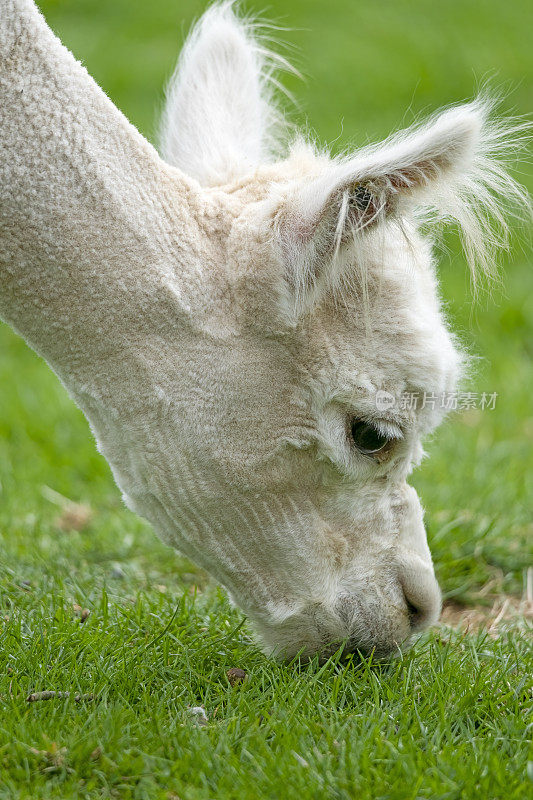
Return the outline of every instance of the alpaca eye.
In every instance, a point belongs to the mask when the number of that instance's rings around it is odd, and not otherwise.
[[[352,441],[360,452],[367,455],[371,455],[382,452],[391,440],[385,435],[378,431],[374,426],[369,423],[357,419],[352,421],[350,430]]]

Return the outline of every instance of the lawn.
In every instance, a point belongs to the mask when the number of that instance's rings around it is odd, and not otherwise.
[[[533,651],[527,599],[531,600],[533,461],[533,275],[525,236],[516,234],[511,254],[502,259],[503,283],[474,302],[464,261],[452,234],[442,255],[443,292],[451,325],[476,359],[468,389],[498,393],[495,409],[455,413],[426,446],[430,456],[412,477],[425,505],[429,538],[447,605],[443,625],[423,637],[410,652],[390,663],[283,665],[267,660],[257,649],[243,617],[206,575],[159,542],[147,524],[124,509],[106,463],[97,453],[86,422],[48,367],[4,325],[0,325],[0,798],[129,798],[199,800],[240,798],[395,798],[523,800],[532,789],[531,730]],[[442,104],[469,97],[487,77],[507,92],[502,111],[528,112],[533,7],[525,2],[388,0],[370,4],[348,0],[269,0],[268,15],[293,30],[282,34],[293,45],[296,64],[308,77],[305,83],[286,78],[300,103],[293,117],[302,121],[307,113],[320,140],[335,141],[335,148],[381,136]],[[187,27],[204,5],[196,1],[44,0],[40,3],[51,25],[130,119],[152,140],[164,85]],[[71,694],[28,703],[29,694],[47,690]],[[226,670],[237,667],[247,672],[245,680],[231,685]],[[263,10],[256,0],[246,7]]]

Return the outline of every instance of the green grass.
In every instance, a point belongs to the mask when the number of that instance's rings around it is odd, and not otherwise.
[[[390,664],[354,663],[299,666],[274,664],[258,652],[240,615],[207,577],[158,542],[147,525],[124,509],[108,468],[96,451],[85,421],[47,366],[4,326],[0,329],[0,798],[240,798],[501,798],[523,800],[532,788],[527,772],[533,657],[527,626],[520,618],[503,626],[499,635],[458,633],[444,627],[426,636],[411,652]],[[481,606],[497,595],[520,596],[531,554],[533,331],[533,271],[519,244],[504,265],[504,286],[474,306],[463,261],[452,236],[442,264],[443,291],[452,325],[478,360],[471,390],[499,392],[495,411],[456,414],[427,445],[430,456],[413,478],[426,507],[429,536],[444,594],[458,604]],[[300,48],[295,61],[310,77],[305,85],[289,80],[321,139],[336,139],[338,147],[387,134],[390,128],[451,100],[467,98],[487,75],[513,91],[503,108],[525,113],[532,104],[524,78],[530,66],[531,5],[525,2],[388,0],[371,4],[346,0],[269,0],[269,15],[296,30],[284,36]],[[116,102],[147,136],[152,136],[162,91],[184,31],[203,5],[194,1],[48,0],[41,4],[51,24]],[[92,518],[80,531],[60,529],[61,499],[59,495],[92,508]],[[27,704],[28,693],[47,689],[94,694],[94,699],[78,703],[71,697]],[[238,665],[249,673],[245,684],[230,687],[225,670]],[[204,705],[208,723],[199,727],[187,708]],[[85,623],[73,610],[73,603],[91,611]]]

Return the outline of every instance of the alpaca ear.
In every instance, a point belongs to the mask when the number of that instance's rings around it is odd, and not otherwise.
[[[293,184],[277,209],[276,218],[277,235],[281,244],[287,278],[297,314],[313,303],[324,287],[335,282],[342,267],[342,247],[389,217],[407,212],[409,206],[444,206],[443,215],[448,212],[446,205],[451,196],[459,197],[462,183],[467,183],[479,153],[486,112],[481,103],[474,103],[445,111],[421,127],[399,132],[383,142],[366,148],[348,158],[327,163],[319,175]]]
[[[283,62],[282,58],[271,53],[254,38],[252,24],[235,16],[231,1],[213,6],[203,15],[190,34],[184,46],[175,72],[168,86],[160,133],[160,150],[164,159],[207,186],[219,185],[240,177],[269,158],[269,145],[275,116],[269,100],[269,86],[275,82],[272,76],[274,61]]]

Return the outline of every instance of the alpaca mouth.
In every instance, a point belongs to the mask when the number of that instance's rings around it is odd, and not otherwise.
[[[331,605],[315,603],[290,616],[281,623],[271,625],[259,623],[256,628],[268,652],[284,660],[296,658],[307,660],[317,656],[321,662],[338,653],[341,661],[357,655],[379,659],[386,659],[400,652],[409,646],[412,634],[425,626],[420,617],[420,610],[414,607],[410,608],[399,583],[387,598],[377,595],[370,599],[359,594],[343,594]]]

